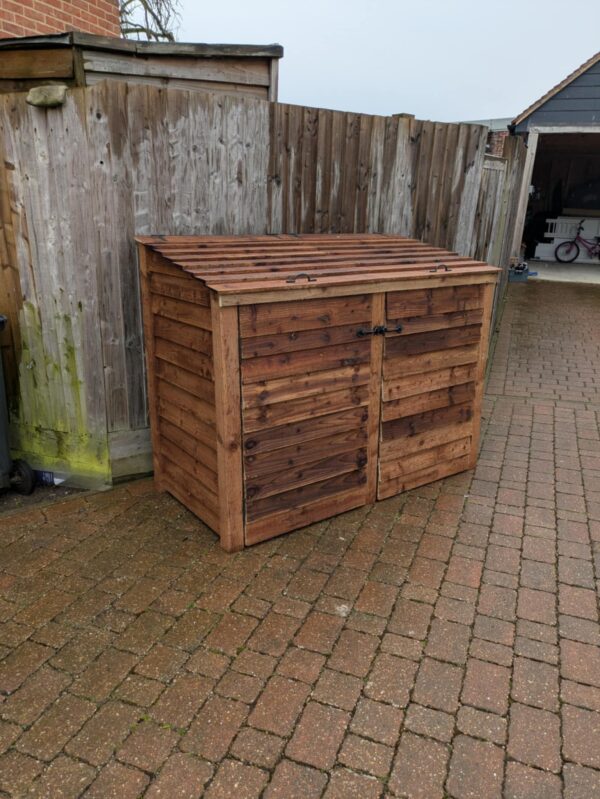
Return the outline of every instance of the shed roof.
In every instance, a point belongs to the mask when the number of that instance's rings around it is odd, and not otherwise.
[[[512,126],[519,125],[542,106],[582,75],[590,69],[600,62],[600,51],[591,57],[542,96],[528,107],[512,121]]]
[[[282,58],[284,48],[278,44],[254,45],[165,42],[151,42],[96,35],[74,31],[64,33],[0,39],[0,50],[57,48],[66,47],[79,47],[144,56],[173,56],[220,57],[235,57]]]
[[[373,234],[284,234],[263,236],[224,236],[180,237],[160,236],[138,237],[137,241],[146,245],[201,281],[220,295],[254,295],[262,292],[277,293],[356,287],[372,292],[380,285],[420,279],[491,276],[500,271],[495,267],[413,239],[393,235]]]

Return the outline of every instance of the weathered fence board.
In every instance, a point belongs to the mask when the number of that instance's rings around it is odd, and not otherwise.
[[[522,142],[509,139],[506,159],[485,159],[485,127],[425,122],[400,116],[390,118],[264,102],[259,100],[112,82],[70,92],[63,108],[44,110],[26,105],[23,93],[0,97],[0,311],[10,314],[11,330],[2,341],[11,394],[12,426],[15,448],[38,466],[72,471],[98,482],[148,465],[147,409],[138,274],[133,242],[134,234],[209,234],[345,232],[399,233],[503,266],[507,264],[515,214],[514,190],[522,169]]]

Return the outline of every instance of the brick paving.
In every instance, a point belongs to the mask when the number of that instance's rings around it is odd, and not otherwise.
[[[476,470],[343,515],[229,557],[221,551],[210,532],[169,496],[157,496],[148,480],[0,519],[0,797],[115,799],[155,798],[317,799],[442,799],[593,799],[600,796],[600,633],[597,596],[600,541],[600,291],[594,287],[534,283],[512,286],[488,384],[481,455]]]

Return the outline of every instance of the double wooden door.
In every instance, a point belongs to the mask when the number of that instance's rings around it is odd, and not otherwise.
[[[245,521],[247,545],[466,469],[473,463],[477,443],[482,382],[487,344],[487,327],[493,284],[476,284],[242,306],[239,310]]]

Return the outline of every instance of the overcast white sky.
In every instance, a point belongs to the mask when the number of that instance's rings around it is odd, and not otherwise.
[[[283,45],[285,53],[280,65],[280,101],[376,114],[412,113],[421,118],[443,121],[513,117],[600,49],[600,2],[596,0],[395,0],[208,0],[181,0],[181,20],[177,37],[181,41],[263,44],[276,42]]]

